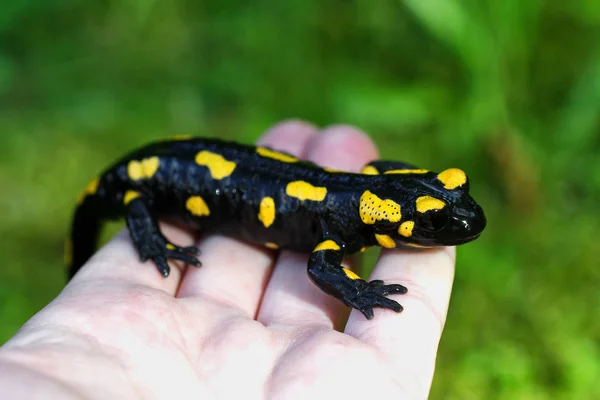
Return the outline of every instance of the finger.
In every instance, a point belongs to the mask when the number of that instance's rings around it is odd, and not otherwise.
[[[302,158],[306,146],[309,141],[318,131],[317,127],[309,123],[299,120],[284,121],[275,125],[265,132],[265,134],[256,142],[260,146],[268,146],[280,151],[291,153]]]
[[[185,262],[169,259],[170,273],[167,278],[162,276],[152,261],[141,262],[139,254],[132,241],[127,230],[123,230],[98,251],[81,269],[70,282],[74,284],[96,282],[100,280],[110,280],[122,284],[141,285],[161,290],[174,295],[180,282],[182,272]],[[183,246],[190,246],[194,244],[194,237],[188,230],[165,223],[160,223],[160,230],[170,242]]]
[[[400,314],[379,308],[374,310],[374,319],[368,320],[357,311],[352,312],[345,329],[346,333],[378,348],[386,356],[409,385],[415,385],[414,390],[428,391],[432,379],[438,345],[446,318],[454,272],[455,256],[455,248],[444,248],[416,252],[400,251],[384,251],[373,272],[371,279],[381,279],[387,284],[401,284],[409,288],[405,295],[394,295],[389,297],[404,305],[404,311]]]
[[[257,319],[267,325],[276,324],[286,324],[299,325],[316,324],[339,328],[343,322],[346,313],[344,305],[338,300],[324,293],[311,282],[307,275],[307,256],[282,252],[279,258],[267,287]],[[343,168],[352,172],[357,172],[369,161],[377,157],[377,151],[371,140],[362,132],[347,126],[332,126],[313,138],[307,147],[306,158],[316,163],[327,167],[339,169]]]
[[[178,293],[178,297],[200,296],[217,302],[226,306],[235,308],[254,318],[268,279],[272,269],[275,253],[267,249],[247,243],[221,236],[209,236],[200,241],[202,267],[198,269],[188,269],[185,275]],[[262,145],[267,145],[275,149],[288,152],[299,156],[305,145],[318,130],[312,125],[297,121],[290,121],[278,124],[265,133],[264,137],[258,141]]]

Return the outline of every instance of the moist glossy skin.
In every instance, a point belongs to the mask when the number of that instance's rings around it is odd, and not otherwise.
[[[361,174],[327,170],[289,155],[268,149],[203,138],[182,138],[151,144],[124,157],[91,182],[80,196],[67,253],[72,277],[94,252],[99,229],[103,220],[124,217],[135,245],[143,261],[151,259],[165,277],[169,274],[168,259],[180,259],[199,266],[197,249],[191,247],[183,248],[169,242],[160,232],[156,219],[178,220],[205,233],[218,233],[260,244],[272,249],[284,249],[311,253],[308,265],[308,275],[321,289],[362,312],[368,318],[372,318],[372,307],[383,307],[401,311],[402,307],[386,295],[407,292],[402,285],[384,285],[381,281],[367,282],[340,266],[343,257],[374,245],[390,248],[401,247],[419,248],[462,244],[476,239],[486,225],[483,209],[468,195],[469,181],[462,170],[450,169],[438,174],[400,162],[376,161],[366,166]]]

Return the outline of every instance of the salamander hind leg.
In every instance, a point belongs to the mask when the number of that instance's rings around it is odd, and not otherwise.
[[[147,200],[138,194],[138,196],[127,202],[128,211],[126,217],[126,223],[132,239],[139,253],[141,262],[144,262],[150,259],[155,263],[159,271],[166,278],[170,272],[170,268],[167,261],[170,259],[175,259],[183,261],[195,266],[200,266],[201,264],[197,257],[199,250],[195,247],[182,247],[169,242],[160,231],[157,220],[152,214],[147,204]],[[135,192],[127,192],[131,197],[136,196]]]
[[[337,298],[347,305],[359,310],[368,320],[374,317],[373,307],[387,308],[400,313],[404,309],[399,303],[386,296],[393,294],[403,294],[407,292],[407,288],[398,284],[385,285],[383,281],[379,280],[368,282],[362,279],[354,272],[340,265],[344,255],[342,242],[334,236],[330,235],[314,248],[308,263],[308,274],[312,281],[323,291]]]

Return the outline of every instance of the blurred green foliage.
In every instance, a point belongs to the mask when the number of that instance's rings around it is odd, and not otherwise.
[[[390,0],[214,1],[157,1],[5,0],[0,7],[0,255],[0,343],[9,338],[26,320],[55,296],[64,284],[62,247],[76,195],[92,176],[125,151],[156,138],[187,133],[253,142],[269,125],[286,118],[303,118],[322,125],[341,122],[355,124],[372,135],[382,150],[382,157],[410,162],[436,170],[458,165],[470,174],[472,190],[487,212],[489,225],[481,239],[460,249],[454,291],[431,398],[450,399],[600,399],[600,274],[597,235],[600,230],[600,2],[589,0],[560,1]]]

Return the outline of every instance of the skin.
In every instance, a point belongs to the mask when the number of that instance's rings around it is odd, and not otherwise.
[[[19,332],[0,349],[0,392],[12,398],[104,399],[109,398],[192,398],[297,399],[316,398],[325,393],[336,393],[337,397],[347,399],[372,398],[375,393],[402,398],[426,398],[430,389],[438,345],[446,317],[454,271],[455,252],[453,247],[414,252],[384,250],[369,280],[378,279],[407,286],[408,294],[392,296],[406,308],[400,315],[389,310],[375,309],[375,318],[369,321],[356,310],[351,312],[338,301],[326,295],[311,283],[306,273],[307,255],[271,251],[219,236],[203,237],[198,243],[188,231],[163,224],[163,231],[170,240],[181,245],[199,244],[203,266],[195,269],[173,262],[171,275],[165,280],[150,263],[141,264],[126,232],[122,232],[99,251],[52,302],[25,324]],[[365,134],[350,126],[331,126],[321,131],[306,122],[289,121],[273,126],[258,142],[328,167],[358,172],[364,164],[379,157],[375,146]]]

